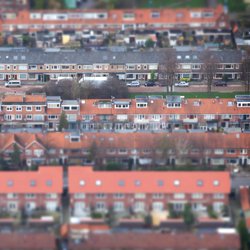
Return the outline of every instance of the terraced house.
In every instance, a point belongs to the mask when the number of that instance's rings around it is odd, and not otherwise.
[[[230,191],[230,177],[228,172],[154,172],[150,171],[146,172],[141,171],[117,172],[93,171],[91,167],[69,167],[69,191],[71,203],[71,212],[73,216],[85,216],[94,211],[106,213],[111,209],[119,213],[143,213],[151,211],[163,211],[168,209],[168,204],[172,204],[175,211],[183,211],[185,203],[191,203],[194,211],[199,212],[206,211],[208,205],[212,205],[215,212],[221,212],[223,207],[228,204],[228,195]]]
[[[250,134],[246,133],[232,133],[228,134],[220,133],[139,133],[110,133],[106,132],[86,133],[54,132],[48,133],[39,133],[35,134],[29,133],[0,133],[0,156],[8,162],[11,162],[13,152],[18,148],[20,155],[20,162],[29,166],[54,163],[68,165],[94,164],[100,168],[104,168],[110,163],[118,162],[123,169],[152,168],[180,165],[195,165],[214,168],[213,167],[224,165],[235,167],[240,165],[245,167],[250,165]]]
[[[24,209],[28,213],[32,213],[32,211],[39,209],[42,211],[56,211],[60,208],[61,204],[62,184],[62,167],[40,167],[38,171],[33,172],[29,171],[12,171],[6,172],[2,171],[0,174],[0,205],[1,211],[7,211],[12,213],[16,213]]]
[[[86,80],[101,80],[106,79],[111,75],[115,75],[122,80],[135,80],[133,79],[145,80],[150,79],[152,71],[159,79],[163,79],[167,76],[160,69],[159,65],[176,65],[175,73],[176,79],[185,78],[189,78],[193,80],[201,80],[206,78],[206,73],[204,69],[208,58],[216,65],[213,74],[215,79],[221,79],[225,77],[228,79],[241,79],[241,65],[243,56],[241,51],[237,50],[227,50],[209,51],[209,57],[207,52],[195,50],[193,51],[180,51],[172,49],[150,52],[125,52],[97,51],[87,52],[83,50],[71,50],[49,49],[42,50],[38,49],[18,49],[4,48],[0,50],[0,81],[15,79],[23,81],[38,81],[45,82],[51,80],[56,80],[61,77],[69,77],[77,80],[81,79]],[[171,56],[171,60],[167,59]]]
[[[175,131],[190,132],[194,131],[198,132],[207,131],[245,132],[250,130],[250,121],[249,117],[250,109],[250,96],[246,95],[239,95],[234,98],[224,99],[217,98],[205,99],[186,99],[180,96],[167,96],[165,99],[161,96],[154,95],[148,96],[139,96],[134,99],[97,99],[75,100],[63,100],[58,96],[30,95],[5,95],[0,102],[0,127],[2,132],[19,132],[24,130],[40,132],[45,130],[50,131],[57,131],[62,112],[66,113],[70,131],[91,132],[152,132],[170,132]]]
[[[229,28],[230,27],[227,15],[224,12],[223,5],[218,5],[215,9],[211,8],[175,9],[169,9],[165,8],[157,9],[147,9],[103,10],[64,10],[58,11],[40,10],[32,11],[24,10],[17,13],[14,11],[7,11],[1,14],[0,31],[7,32],[19,31],[28,32],[32,32],[44,30],[55,31],[73,30],[80,31],[88,29],[93,29],[109,31],[142,29],[155,30],[163,30],[173,28],[225,28]]]

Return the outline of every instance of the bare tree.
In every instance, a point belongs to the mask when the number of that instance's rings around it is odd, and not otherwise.
[[[244,81],[245,87],[245,92],[249,94],[250,92],[250,55],[248,55],[248,57],[243,60],[242,65],[242,80]]]
[[[202,70],[203,74],[207,81],[207,92],[210,93],[212,89],[212,85],[214,77],[217,71],[217,67],[218,61],[215,56],[212,52],[207,50],[202,53],[202,62],[203,62],[202,66]]]
[[[171,49],[172,50],[168,49],[170,50],[166,50],[165,53],[163,51],[163,55],[158,67],[158,75],[159,81],[160,81],[162,86],[166,86],[167,93],[168,92],[173,92],[173,86],[175,81],[175,77],[177,72],[177,61],[176,54],[175,50]]]

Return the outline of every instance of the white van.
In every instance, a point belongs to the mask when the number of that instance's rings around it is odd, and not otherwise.
[[[11,80],[5,83],[5,87],[21,87],[21,81],[17,80]]]

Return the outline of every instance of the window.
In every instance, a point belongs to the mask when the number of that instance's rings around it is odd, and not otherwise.
[[[52,185],[52,180],[47,180],[46,182],[46,186],[51,187]]]
[[[25,198],[28,199],[33,199],[37,196],[36,195],[32,193],[29,193],[25,195]]]
[[[218,180],[214,180],[213,183],[214,186],[219,186],[219,181]]]
[[[130,13],[128,12],[123,14],[123,19],[134,19],[135,18],[135,14],[134,13]]]
[[[8,187],[12,187],[14,185],[14,181],[13,180],[9,180],[8,179],[7,184]]]
[[[83,193],[75,193],[74,196],[75,199],[84,199],[85,198],[85,194]]]
[[[185,194],[183,193],[175,193],[174,195],[174,199],[184,199],[185,198]]]
[[[123,199],[124,198],[124,194],[122,193],[116,193],[113,195],[115,199]]]
[[[227,153],[230,154],[235,154],[236,152],[236,150],[234,149],[227,149]]]
[[[151,13],[151,17],[154,18],[160,18],[160,12],[154,11]]]
[[[7,106],[6,109],[8,111],[12,111],[13,109],[13,107],[11,106]]]
[[[95,206],[95,208],[96,210],[101,212],[106,210],[106,204],[103,202],[97,202]]]
[[[16,120],[22,120],[22,115],[20,114],[16,114],[15,117]]]
[[[134,182],[135,186],[141,186],[141,181],[139,180],[135,180]]]
[[[32,115],[26,115],[26,119],[28,120],[32,120]]]
[[[136,193],[134,196],[135,199],[145,199],[146,197],[147,196],[143,193]]]
[[[192,196],[193,199],[202,199],[203,198],[203,194],[201,193],[193,193]]]
[[[56,199],[57,198],[57,194],[55,193],[49,193],[47,194],[46,195],[46,199]]]
[[[102,193],[97,193],[96,196],[96,198],[101,199],[102,199],[106,198],[106,194]]]
[[[164,181],[162,180],[158,180],[157,183],[158,187],[159,185],[160,187],[164,185]]]
[[[41,106],[37,106],[35,107],[36,111],[41,111]]]
[[[174,180],[174,184],[173,182],[174,186],[179,186],[180,185],[180,181],[178,180]]]
[[[26,111],[32,111],[32,106],[26,106]]]
[[[85,181],[84,180],[80,180],[79,183],[80,186],[84,186],[85,185]]]
[[[101,180],[96,180],[95,184],[97,185],[95,186],[101,186],[102,184]]]
[[[203,180],[197,180],[197,186],[201,186],[199,187],[203,186]]]
[[[124,203],[122,202],[114,202],[114,203],[113,207],[114,211],[118,212],[119,211],[124,211]]]
[[[18,197],[19,196],[15,193],[8,193],[7,195],[7,199],[17,199]]]
[[[36,186],[36,181],[35,180],[31,180],[30,183],[31,188],[32,187]]]
[[[118,182],[118,186],[125,186],[125,181],[123,180],[119,180]]]
[[[165,196],[161,193],[154,193],[152,196],[153,199],[163,199],[164,197]]]
[[[22,111],[22,106],[16,106],[16,111]]]
[[[213,196],[214,199],[224,199],[225,195],[222,193],[215,193]]]
[[[147,103],[137,103],[136,106],[138,108],[146,108],[147,107]]]

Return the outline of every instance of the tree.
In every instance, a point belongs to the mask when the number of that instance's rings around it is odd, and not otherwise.
[[[249,248],[248,249],[249,240],[250,240],[248,232],[245,221],[244,219],[240,219],[239,224],[238,222],[238,227],[237,227],[239,235],[240,235],[241,249],[242,250],[248,250]]]
[[[11,159],[12,167],[16,168],[17,166],[17,168],[21,166],[21,153],[19,148],[15,142],[13,149],[13,153],[11,153]]]
[[[184,223],[188,226],[186,227],[191,228],[195,222],[195,217],[192,211],[192,208],[190,204],[185,204],[184,211],[183,210],[183,215]]]
[[[176,76],[177,70],[177,62],[175,50],[171,49],[169,49],[168,48],[162,57],[158,67],[158,78],[161,82],[161,85],[166,87],[167,92],[173,92],[173,88]]]
[[[203,61],[202,68],[203,74],[207,81],[207,92],[210,93],[212,89],[212,87],[213,79],[217,71],[217,67],[218,61],[215,56],[211,51],[204,51],[202,55],[202,63]]]
[[[249,94],[250,92],[250,55],[249,54],[248,58],[245,58],[242,63],[242,80],[244,81],[245,85],[245,92]]]
[[[61,113],[59,124],[58,130],[61,132],[63,129],[67,129],[68,127],[68,122],[67,117],[64,111]]]
[[[150,76],[150,80],[155,81],[156,79],[156,75],[155,71],[151,71]]]
[[[155,42],[150,38],[146,40],[145,45],[146,48],[153,48],[155,44]]]

